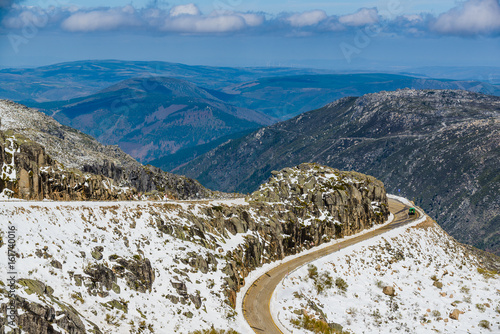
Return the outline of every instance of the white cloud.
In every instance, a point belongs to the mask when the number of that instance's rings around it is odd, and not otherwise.
[[[13,30],[20,30],[30,27],[49,29],[58,28],[68,32],[83,32],[118,31],[122,30],[161,33],[198,34],[229,34],[233,32],[244,32],[256,34],[280,33],[284,36],[308,36],[316,34],[347,32],[365,26],[379,23],[384,32],[402,35],[427,36],[432,32],[442,35],[458,35],[464,36],[500,34],[500,7],[499,0],[467,0],[464,4],[436,17],[429,14],[402,15],[390,18],[383,18],[375,8],[362,8],[352,14],[340,16],[334,15],[328,16],[322,9],[292,14],[285,13],[275,16],[264,13],[239,12],[230,10],[220,11],[215,10],[209,15],[205,14],[193,3],[165,8],[154,7],[136,8],[131,5],[119,7],[85,8],[72,6],[50,7],[44,8],[14,4],[9,12],[1,20],[1,27]]]
[[[320,10],[315,10],[313,11],[309,11],[302,13],[296,14],[289,16],[286,20],[289,22],[291,26],[296,27],[302,27],[315,25],[324,20],[328,17],[324,11]]]
[[[199,9],[195,4],[189,4],[172,7],[170,10],[163,10],[156,8],[148,8],[140,10],[136,10],[131,6],[117,7],[87,11],[81,10],[75,13],[67,14],[69,16],[62,21],[61,26],[64,30],[72,32],[84,32],[107,31],[133,27],[150,29],[163,32],[191,33],[196,34],[219,33],[225,33],[242,30],[247,27],[256,27],[264,23],[265,19],[264,15],[260,14],[246,13],[227,13],[221,14],[203,15]]]
[[[424,21],[423,17],[420,15],[415,14],[411,15],[402,15],[401,18],[402,18],[409,22],[415,23],[419,23]]]
[[[170,11],[170,17],[174,17],[182,15],[201,15],[201,13],[198,7],[193,3],[190,4],[174,6]]]
[[[160,29],[164,31],[186,33],[222,33],[236,31],[243,29],[246,25],[246,21],[243,17],[236,15],[206,16],[194,16],[183,15],[176,17],[168,18]]]
[[[500,5],[498,0],[468,0],[460,6],[440,15],[437,19],[430,27],[435,31],[443,34],[462,35],[472,35],[498,33],[500,32]]]
[[[129,27],[140,26],[141,22],[136,16],[137,13],[131,5],[123,7],[117,7],[104,10],[95,10],[87,12],[77,12],[71,15],[61,23],[61,27],[65,30],[72,32],[83,32],[106,31]]]
[[[379,19],[377,9],[373,8],[363,8],[354,13],[342,16],[339,17],[339,22],[345,25],[350,26],[361,26],[378,23]]]

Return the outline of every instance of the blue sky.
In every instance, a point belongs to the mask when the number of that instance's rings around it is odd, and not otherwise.
[[[90,59],[160,60],[193,64],[239,66],[299,66],[338,69],[400,70],[411,67],[440,65],[467,66],[500,66],[500,0],[434,1],[420,0],[336,1],[233,0],[162,1],[32,0],[22,1],[0,0],[0,67],[36,66],[66,61]]]

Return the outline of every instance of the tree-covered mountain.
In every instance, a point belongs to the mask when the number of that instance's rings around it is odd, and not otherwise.
[[[273,123],[273,119],[253,110],[233,106],[223,102],[208,91],[184,80],[160,77],[146,77],[126,80],[105,89],[96,94],[68,101],[50,102],[37,105],[40,109],[62,123],[75,128],[94,137],[102,143],[117,145],[136,159],[143,162],[174,153],[180,149],[208,143],[224,136],[250,129],[255,129]]]
[[[176,170],[180,173],[195,178],[209,188],[227,191],[250,192],[270,176],[271,171],[304,162],[316,162],[344,170],[355,170],[373,175],[382,180],[390,193],[398,193],[415,200],[443,226],[445,230],[461,241],[495,253],[500,253],[500,98],[471,92],[444,90],[402,90],[365,95],[359,98],[353,97],[343,98],[320,109],[308,112],[287,121],[278,123],[222,145]]]

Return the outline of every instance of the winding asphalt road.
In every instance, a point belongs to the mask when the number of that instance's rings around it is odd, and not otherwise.
[[[284,334],[277,327],[272,318],[270,308],[270,300],[274,290],[279,283],[289,272],[302,265],[351,245],[384,233],[395,228],[405,225],[418,218],[419,213],[409,218],[407,214],[409,207],[401,202],[389,198],[389,206],[390,212],[394,214],[394,220],[389,224],[368,233],[340,242],[336,244],[302,256],[294,259],[271,270],[257,279],[247,292],[243,301],[243,310],[245,318],[255,333],[276,334]]]

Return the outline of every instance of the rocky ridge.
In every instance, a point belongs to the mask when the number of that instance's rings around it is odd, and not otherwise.
[[[32,142],[23,146],[26,151],[25,159],[38,159],[40,154],[45,155],[42,161],[33,160],[33,162],[24,159],[25,166],[33,163],[42,165],[56,161],[65,168],[77,170],[83,173],[92,174],[103,180],[108,178],[114,181],[114,186],[121,188],[135,188],[136,192],[146,193],[157,192],[166,193],[172,198],[177,198],[181,199],[219,197],[224,195],[207,189],[200,185],[197,181],[181,176],[163,172],[158,168],[151,166],[144,166],[122,151],[116,146],[104,146],[91,137],[71,128],[62,125],[50,117],[30,108],[5,100],[0,100],[0,116],[1,124],[0,129],[5,132],[10,131],[9,135],[20,135]],[[98,199],[111,199],[105,196]],[[89,193],[86,197],[96,196]],[[72,184],[76,184],[78,180],[75,180]]]
[[[20,135],[14,135],[11,130],[6,133],[0,131],[0,163],[2,167],[0,183],[0,191],[3,198],[15,198],[27,200],[59,200],[63,201],[80,200],[127,200],[136,198],[136,191],[127,187],[118,187],[113,180],[101,175],[81,172],[77,169],[69,169],[56,161],[46,154],[45,149],[40,145],[35,143]]]
[[[49,202],[45,205],[25,203],[8,203],[0,209],[0,217],[13,217],[9,222],[15,226],[24,226],[19,231],[18,263],[21,281],[27,279],[43,284],[52,297],[45,296],[48,292],[31,294],[24,286],[18,286],[19,297],[32,300],[38,308],[59,310],[51,300],[72,305],[86,330],[96,327],[96,331],[119,333],[138,332],[179,332],[181,328],[208,328],[213,324],[237,328],[234,310],[236,295],[249,272],[262,265],[337,238],[352,234],[384,222],[388,216],[387,200],[383,184],[371,177],[312,164],[302,165],[277,172],[260,190],[243,199],[165,203],[143,202],[118,203],[114,205],[96,202],[76,206],[70,203]],[[51,316],[40,321],[47,328],[63,328]],[[7,301],[6,290],[1,290],[0,303],[4,305]],[[29,333],[36,333],[41,327],[23,327]],[[19,313],[26,313],[25,304],[18,304]],[[6,230],[8,223],[2,219],[2,231]]]

